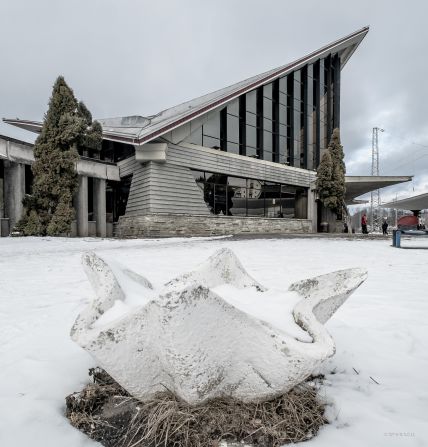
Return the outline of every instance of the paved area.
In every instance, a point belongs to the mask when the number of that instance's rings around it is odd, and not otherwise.
[[[386,235],[374,233],[375,234],[368,234],[356,233],[352,234],[346,233],[295,233],[273,234],[252,234],[241,233],[232,236],[231,240],[241,240],[264,239],[294,239],[298,238],[333,239],[360,240],[392,240],[392,234]]]

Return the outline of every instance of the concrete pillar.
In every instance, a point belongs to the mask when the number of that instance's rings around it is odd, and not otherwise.
[[[24,208],[22,203],[25,193],[25,164],[17,163],[4,160],[4,197],[5,201],[4,206],[4,213],[6,218],[9,218],[10,230],[13,231],[13,228],[22,216]]]
[[[0,219],[4,218],[4,171],[4,167],[3,160],[0,159]]]
[[[94,178],[93,181],[93,205],[94,219],[96,222],[96,235],[99,237],[106,237],[106,180]]]
[[[308,208],[307,213],[308,219],[310,219],[312,223],[312,231],[313,233],[317,233],[317,209],[316,194],[315,185],[311,185],[311,186],[308,191],[308,202],[307,204]]]
[[[296,194],[295,199],[295,218],[300,219],[307,219],[308,217],[308,196],[306,192],[302,191],[298,191]]]
[[[80,237],[88,237],[88,177],[79,175],[79,184],[75,199],[76,212],[77,230],[77,235]]]

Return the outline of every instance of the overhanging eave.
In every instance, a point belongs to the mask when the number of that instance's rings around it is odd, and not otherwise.
[[[356,204],[355,199],[360,196],[378,189],[410,181],[413,176],[345,176],[345,182],[346,190],[345,201],[347,205]]]
[[[387,203],[381,205],[382,208],[387,208],[407,210],[417,210],[428,209],[428,192],[423,194],[419,195]]]

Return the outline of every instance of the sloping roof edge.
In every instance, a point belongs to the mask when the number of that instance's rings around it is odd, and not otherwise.
[[[354,47],[351,53],[347,54],[347,61],[368,32],[370,28],[367,26],[351,34],[326,45],[319,49],[309,54],[286,65],[257,76],[248,79],[249,83],[241,88],[242,82],[238,83],[240,87],[235,91],[217,99],[210,103],[204,105],[181,116],[177,119],[163,125],[159,124],[159,128],[155,129],[143,136],[139,135],[138,144],[143,144],[192,120],[216,108],[221,106],[237,97],[278,78],[301,66],[319,58],[325,53],[347,43]],[[221,94],[222,89],[217,92]],[[254,82],[250,81],[257,78]]]
[[[383,208],[402,209],[411,210],[415,210],[428,209],[428,193],[425,193],[418,195],[379,205]]]
[[[115,130],[103,130],[103,137],[108,140],[122,142],[137,145],[142,145],[182,125],[231,101],[239,96],[257,88],[280,77],[301,66],[321,58],[323,54],[330,52],[335,49],[340,49],[341,46],[349,49],[342,64],[342,68],[348,60],[369,31],[369,27],[367,26],[333,42],[324,46],[313,52],[288,64],[255,76],[220,90],[216,91],[217,95],[210,101],[205,102],[184,112],[180,112],[170,117],[155,124],[144,127],[137,133],[133,134],[125,133]],[[42,123],[37,121],[24,120],[3,118],[3,122],[35,132],[40,132]],[[183,104],[189,104],[193,101],[190,101]],[[235,85],[237,90],[232,90]]]
[[[368,193],[388,186],[392,186],[401,183],[411,181],[413,176],[351,176],[345,175],[345,184],[346,188],[345,201],[349,205],[357,203],[356,198]]]

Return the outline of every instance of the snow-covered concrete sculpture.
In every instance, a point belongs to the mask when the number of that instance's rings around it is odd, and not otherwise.
[[[291,284],[288,291],[268,290],[250,277],[232,251],[223,249],[213,255],[197,269],[168,282],[160,293],[156,294],[148,280],[133,272],[116,269],[114,273],[104,261],[92,253],[84,255],[83,262],[89,279],[96,292],[96,298],[77,319],[71,331],[71,338],[89,352],[107,372],[135,397],[145,401],[161,391],[169,390],[190,404],[196,404],[215,397],[230,396],[245,401],[261,401],[286,392],[309,376],[325,359],[334,354],[334,341],[323,325],[352,293],[367,277],[366,271],[359,269],[342,270]],[[138,298],[123,291],[130,290],[129,281],[139,293]]]

